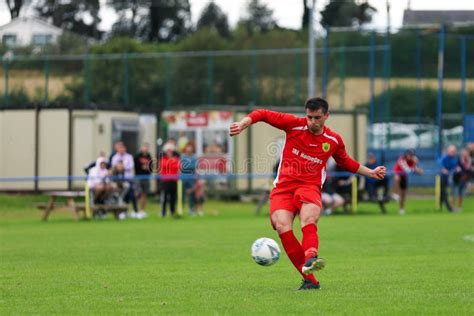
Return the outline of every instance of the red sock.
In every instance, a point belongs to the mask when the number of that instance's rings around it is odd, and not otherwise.
[[[299,242],[296,238],[292,230],[280,234],[279,236],[283,246],[287,255],[300,274],[305,278],[311,280],[314,284],[318,283],[314,275],[310,274],[302,274],[302,268],[305,262],[305,256],[302,248]]]
[[[306,260],[313,256],[317,256],[319,245],[319,241],[317,231],[317,226],[314,224],[308,224],[302,228],[303,237],[302,242],[302,248],[304,252],[305,257],[305,261]]]

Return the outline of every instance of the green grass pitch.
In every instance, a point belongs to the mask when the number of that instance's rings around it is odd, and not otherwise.
[[[410,200],[406,208],[407,216],[396,215],[396,204],[390,204],[388,216],[379,215],[375,205],[362,204],[358,215],[322,217],[319,225],[320,253],[327,261],[327,268],[317,275],[322,285],[321,291],[295,292],[301,279],[284,253],[276,265],[269,267],[257,266],[250,257],[250,245],[258,237],[270,237],[279,241],[266,215],[254,216],[252,203],[209,201],[206,210],[219,210],[219,216],[207,216],[202,218],[162,219],[157,217],[158,205],[153,203],[149,208],[149,218],[143,220],[75,222],[70,214],[52,213],[49,223],[39,222],[39,212],[32,207],[34,202],[46,200],[39,196],[0,196],[0,273],[1,277],[0,314],[122,314],[126,313],[161,314],[305,314],[359,314],[411,314],[473,315],[474,308],[474,198],[467,199],[463,213],[434,212],[431,200]]]

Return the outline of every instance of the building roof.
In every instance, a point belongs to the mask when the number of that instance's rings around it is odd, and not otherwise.
[[[32,22],[40,24],[45,27],[49,28],[54,32],[60,33],[64,31],[62,29],[51,24],[46,21],[43,20],[35,17],[19,17],[14,19],[13,19],[9,22],[5,24],[0,26],[0,31],[7,29],[17,24],[28,22]]]
[[[404,26],[426,24],[440,24],[438,23],[446,24],[469,23],[474,23],[474,10],[411,10],[404,10],[403,23]]]

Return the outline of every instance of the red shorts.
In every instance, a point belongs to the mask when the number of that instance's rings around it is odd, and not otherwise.
[[[289,211],[296,215],[301,208],[303,203],[311,203],[320,207],[322,206],[321,199],[321,188],[316,185],[288,184],[281,185],[281,184],[272,190],[270,196],[270,217],[274,211],[282,209]]]

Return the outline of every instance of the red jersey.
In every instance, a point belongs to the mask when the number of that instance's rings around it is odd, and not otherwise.
[[[398,160],[396,162],[393,168],[393,172],[394,174],[403,175],[407,175],[407,174],[415,171],[417,163],[417,159],[409,160],[406,159],[405,156],[400,156]]]
[[[180,160],[179,157],[174,157],[174,156],[170,158],[165,155],[165,156],[161,157],[160,162],[159,174],[165,178],[160,179],[163,182],[177,181],[179,177],[180,164]]]
[[[280,163],[274,185],[279,186],[286,183],[297,183],[322,186],[326,178],[326,162],[332,156],[338,165],[350,172],[355,173],[358,169],[360,164],[349,156],[346,151],[344,143],[340,135],[325,126],[322,134],[318,135],[311,133],[308,129],[306,118],[284,113],[275,112],[263,109],[252,111],[248,116],[252,119],[252,123],[262,121],[286,132],[286,139],[281,156]]]

